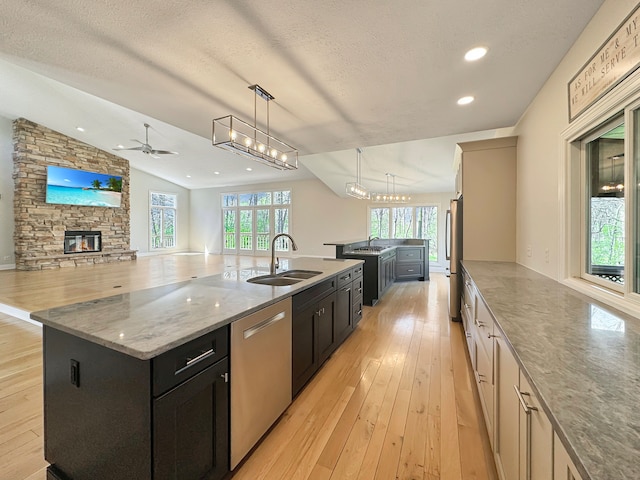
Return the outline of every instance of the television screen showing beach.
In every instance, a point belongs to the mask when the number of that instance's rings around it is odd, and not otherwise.
[[[47,166],[47,175],[46,203],[92,206],[121,207],[122,176],[111,175],[52,166]]]

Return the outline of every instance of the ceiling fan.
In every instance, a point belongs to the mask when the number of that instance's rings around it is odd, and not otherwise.
[[[174,154],[178,154],[178,152],[171,151],[165,150],[161,150],[153,149],[149,143],[148,137],[148,133],[150,125],[144,122],[144,125],[146,132],[145,142],[134,139],[130,140],[141,144],[140,146],[127,148],[122,147],[114,148],[113,150],[121,151],[124,150],[133,150],[140,151],[145,154],[149,155],[154,158],[161,158],[157,155]]]

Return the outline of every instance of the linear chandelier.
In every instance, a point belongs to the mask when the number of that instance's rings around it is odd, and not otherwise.
[[[385,173],[386,177],[387,189],[386,193],[372,193],[371,197],[374,203],[406,203],[410,201],[411,197],[406,195],[402,195],[396,194],[395,189],[395,175],[390,173]],[[393,185],[393,189],[391,193],[389,191],[389,178],[392,178]]]
[[[346,194],[355,198],[360,199],[370,199],[370,194],[367,188],[361,185],[361,160],[362,148],[356,148],[357,154],[357,165],[356,182],[349,182],[345,184],[345,188]]]
[[[212,144],[218,147],[281,170],[292,170],[298,168],[298,153],[297,149],[271,135],[269,120],[269,102],[275,98],[261,87],[256,84],[248,87],[255,92],[254,103],[254,121],[253,125],[243,121],[231,115],[213,119]],[[264,99],[267,105],[266,123],[267,132],[257,128],[257,97]]]

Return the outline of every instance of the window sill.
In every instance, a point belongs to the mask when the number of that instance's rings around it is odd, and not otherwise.
[[[638,300],[627,298],[623,294],[589,282],[582,279],[574,278],[566,278],[561,283],[589,297],[637,318],[640,318],[640,301]]]

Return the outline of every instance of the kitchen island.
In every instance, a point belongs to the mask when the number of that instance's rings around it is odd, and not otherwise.
[[[422,281],[429,280],[429,239],[380,239],[376,238],[369,240],[359,240],[328,242],[323,245],[334,245],[336,249],[336,258],[358,259],[364,261],[363,290],[363,300],[365,305],[373,306],[377,303],[392,284],[398,280],[417,280]]]
[[[228,382],[241,371],[230,372],[229,326],[280,305],[291,305],[291,299],[319,285],[333,284],[335,288],[345,272],[352,273],[362,262],[351,260],[296,258],[280,262],[286,270],[311,271],[316,275],[287,286],[274,286],[249,283],[247,279],[266,274],[269,270],[256,268],[230,270],[220,274],[33,313],[30,317],[43,323],[45,414],[45,458],[52,464],[47,473],[49,479],[174,478],[200,478],[203,471],[211,473],[205,478],[222,478],[229,470],[229,389]],[[254,338],[267,327],[265,323],[244,336]],[[285,315],[275,314],[275,323]]]
[[[530,437],[521,440],[520,455],[534,464],[528,467],[532,478],[552,478],[550,471],[540,475],[540,465],[544,463],[555,469],[555,478],[579,478],[583,480],[640,479],[640,418],[637,407],[640,388],[640,320],[608,307],[561,284],[515,263],[463,261],[463,267],[469,279],[465,284],[465,308],[472,313],[467,325],[467,341],[476,344],[471,364],[477,361],[476,376],[486,416],[490,418],[497,439],[509,428],[515,426],[515,443],[497,442],[493,445],[498,470],[511,468],[517,473],[519,461],[508,457],[507,449],[518,451],[518,410],[520,414],[520,435],[527,431]],[[490,382],[491,368],[484,376],[481,372],[483,344],[494,350],[495,376]],[[517,364],[513,382],[503,382],[504,365],[499,360],[512,355]],[[500,418],[510,415],[506,403],[514,404],[514,426]],[[535,418],[549,419],[550,429],[540,429]],[[492,385],[495,389],[493,400],[485,393]],[[564,450],[570,459],[561,465]],[[525,408],[538,402],[540,409]],[[512,387],[521,394],[519,402]],[[571,470],[573,477],[568,477],[566,465]],[[520,369],[520,389],[516,385]],[[535,456],[545,449],[547,454]],[[490,330],[493,317],[495,329]],[[523,453],[524,444],[530,449]]]

